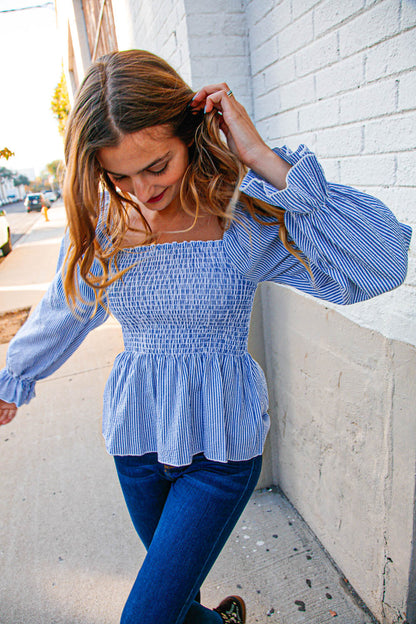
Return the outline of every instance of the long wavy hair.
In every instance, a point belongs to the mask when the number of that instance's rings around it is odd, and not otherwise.
[[[180,198],[182,208],[197,219],[201,209],[217,216],[224,230],[233,218],[232,207],[237,201],[261,223],[265,215],[273,216],[279,227],[279,235],[285,248],[303,262],[299,253],[288,240],[283,217],[284,211],[239,193],[238,187],[247,169],[229,149],[223,139],[219,127],[219,115],[214,110],[211,114],[193,113],[189,105],[194,93],[171,66],[159,57],[141,49],[109,53],[92,64],[78,91],[67,125],[65,144],[66,167],[63,192],[68,221],[69,245],[65,261],[64,287],[67,300],[74,308],[79,297],[78,275],[95,290],[97,303],[101,300],[104,289],[123,274],[117,268],[116,257],[129,226],[129,210],[134,209],[140,215],[143,226],[143,244],[154,242],[157,235],[141,213],[140,206],[132,196],[120,192],[100,165],[96,153],[102,148],[118,145],[125,136],[153,126],[168,124],[173,135],[189,146],[189,164],[181,181]],[[92,272],[92,264],[96,258],[102,270]],[[97,237],[97,224],[102,235]]]

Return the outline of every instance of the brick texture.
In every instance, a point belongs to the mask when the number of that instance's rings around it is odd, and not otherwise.
[[[340,0],[286,0],[265,3],[254,0],[246,3],[250,51],[255,122],[268,143],[284,143],[293,148],[305,140],[324,162],[326,172],[334,181],[358,187],[386,200],[399,217],[411,224],[416,222],[415,177],[410,164],[416,145],[416,6],[412,0],[351,0],[347,3]],[[401,313],[412,320],[406,329],[401,323],[399,337],[413,344],[416,313],[410,293],[415,292],[415,260],[416,240],[414,236],[409,272],[405,290],[398,289],[392,296],[386,313],[393,321],[390,327],[371,313],[371,304],[361,304],[359,317],[354,313],[354,321],[382,332],[388,337],[397,337],[394,309],[400,304]],[[342,313],[352,318],[349,309],[342,309]],[[413,200],[412,204],[403,206],[402,200]]]
[[[240,0],[229,0],[225,3],[220,0],[212,0],[208,3],[202,0],[163,0],[138,2],[134,0],[123,0],[129,3],[129,14],[132,20],[132,46],[147,49],[163,57],[175,67],[186,81],[196,90],[206,84],[228,82],[239,99],[251,114],[252,104],[250,70],[248,59],[248,43],[246,17],[244,7]]]
[[[146,49],[166,59],[182,76],[188,83],[191,79],[191,71],[189,53],[185,7],[184,0],[158,0],[158,2],[137,2],[133,0],[124,0],[128,3],[129,15],[131,19],[132,40],[131,47]]]

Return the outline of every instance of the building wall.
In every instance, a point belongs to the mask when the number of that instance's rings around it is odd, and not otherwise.
[[[271,399],[272,428],[269,440],[273,483],[279,483],[376,616],[384,622],[416,621],[415,605],[410,605],[416,565],[412,544],[414,526],[415,450],[415,412],[414,379],[416,359],[416,270],[414,237],[411,249],[409,273],[404,286],[369,302],[343,307],[323,303],[275,285],[261,286],[266,367]],[[250,48],[255,122],[268,144],[287,144],[293,149],[303,142],[316,152],[330,181],[353,185],[386,201],[400,219],[414,226],[416,222],[415,156],[416,130],[416,3],[410,0],[349,0],[250,0],[246,5]]]
[[[129,0],[120,0],[113,4],[119,50],[136,48],[148,50],[161,56],[171,64],[182,76],[187,82],[191,82],[191,72],[188,37],[186,16],[184,0],[158,0],[157,2]]]
[[[354,186],[375,195],[387,203],[399,218],[414,226],[416,222],[416,190],[414,173],[416,165],[416,3],[412,0],[352,0],[345,2],[338,0],[252,0],[247,3],[255,117],[257,126],[270,145],[286,143],[292,148],[303,142],[317,153],[328,177],[332,181]],[[412,242],[409,272],[405,287],[368,302],[337,310],[362,326],[375,329],[384,335],[416,345],[416,236]]]
[[[235,92],[250,112],[252,108],[250,70],[248,62],[248,41],[244,6],[240,0],[229,0],[225,3],[220,0],[213,0],[207,3],[203,0],[160,0],[156,2],[142,2],[138,3],[134,0],[121,0],[113,5],[119,49],[139,48],[146,49],[165,58],[195,90],[207,84],[229,81]]]
[[[0,177],[0,197],[3,201],[7,201],[8,198],[18,193],[18,188],[14,186],[12,179]]]
[[[57,26],[60,34],[62,49],[63,65],[67,81],[69,97],[72,103],[75,92],[80,84],[91,61],[91,56],[88,44],[87,34],[84,17],[82,9],[82,0],[56,0]]]
[[[252,101],[251,74],[249,62],[248,35],[244,3],[239,0],[213,0],[209,2],[205,0],[185,0],[186,14],[189,42],[189,49],[192,72],[191,86],[196,90],[207,84],[227,83],[244,106],[252,115]]]
[[[416,452],[416,420],[415,416],[416,386],[412,380],[416,366],[416,348],[409,344],[387,338],[378,332],[361,327],[337,312],[310,299],[301,300],[295,291],[270,285],[263,286],[262,294],[266,363],[270,393],[271,432],[268,439],[272,461],[272,483],[278,483],[327,549],[361,597],[382,622],[404,621],[415,562],[412,557]]]

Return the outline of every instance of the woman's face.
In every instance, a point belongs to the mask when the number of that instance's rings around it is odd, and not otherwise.
[[[182,179],[189,162],[188,148],[179,138],[172,136],[169,126],[162,125],[145,129],[125,136],[117,146],[102,148],[97,153],[98,159],[102,167],[107,173],[116,187],[135,196],[149,211],[162,212],[175,214],[179,207],[179,193]]]

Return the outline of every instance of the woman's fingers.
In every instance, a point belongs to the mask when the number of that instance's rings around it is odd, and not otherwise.
[[[0,425],[4,425],[9,423],[15,416],[17,412],[17,406],[14,404],[5,402],[0,400]]]
[[[220,84],[209,85],[205,86],[198,91],[195,95],[191,102],[191,106],[194,108],[204,108],[207,97],[211,95],[220,91],[224,91],[225,93],[230,90],[226,83],[218,83]]]
[[[206,97],[205,110],[206,114],[210,112],[215,108],[221,112],[227,112],[231,113],[233,108],[237,103],[233,95],[230,96],[226,94],[230,91],[223,90],[218,91],[214,92]]]
[[[203,106],[205,113],[210,113],[215,109],[221,114],[219,125],[226,137],[229,148],[246,166],[254,168],[259,158],[263,158],[265,153],[270,151],[258,133],[246,110],[234,96],[227,83],[218,84],[205,86],[196,93],[190,105],[196,110],[202,110]]]

